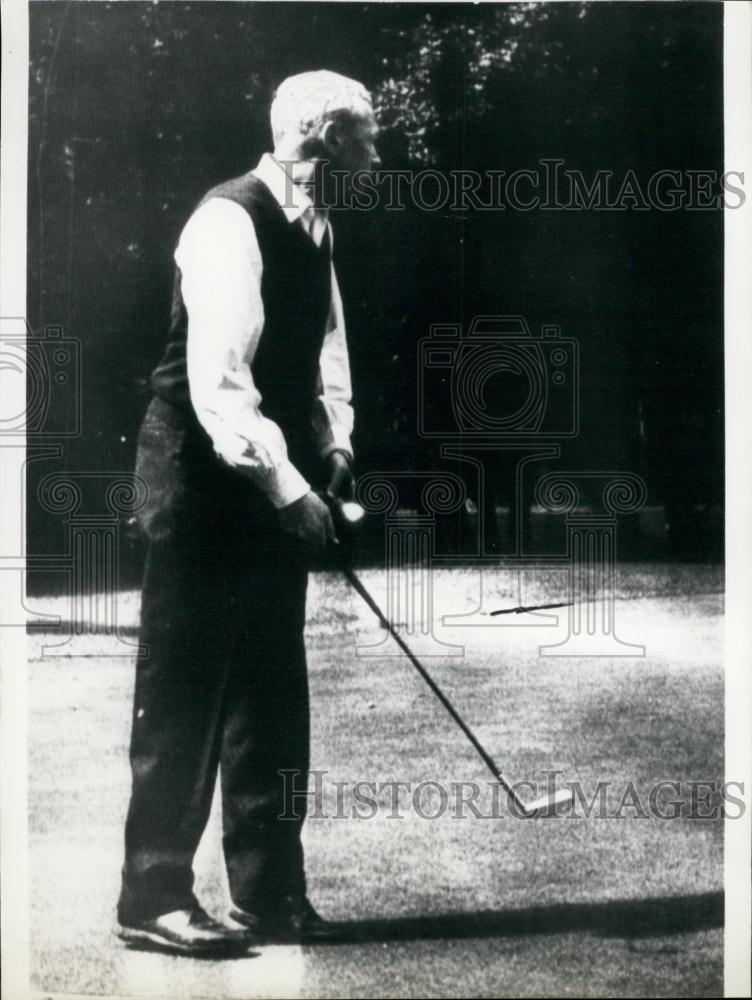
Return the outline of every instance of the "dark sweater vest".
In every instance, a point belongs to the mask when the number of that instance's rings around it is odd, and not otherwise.
[[[264,326],[251,368],[255,384],[261,395],[261,413],[279,425],[287,443],[289,459],[305,474],[310,474],[315,458],[312,421],[318,388],[319,363],[331,300],[331,266],[328,233],[319,249],[298,223],[290,223],[265,184],[250,173],[212,188],[198,206],[215,197],[227,198],[239,204],[250,216],[259,243],[263,266],[261,289],[265,318]],[[176,268],[167,350],[152,375],[151,382],[154,393],[183,414],[187,420],[195,420],[189,392],[186,358],[187,314],[182,298],[180,270]]]

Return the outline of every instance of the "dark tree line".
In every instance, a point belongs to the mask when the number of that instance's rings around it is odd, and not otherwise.
[[[658,169],[722,171],[722,11],[713,3],[330,4],[35,2],[31,7],[29,178],[29,320],[36,331],[55,323],[82,343],[84,419],[82,436],[65,446],[65,469],[116,470],[132,468],[136,431],[148,399],[147,376],[162,351],[171,282],[171,252],[190,208],[211,184],[247,170],[269,145],[268,106],[275,87],[285,75],[322,66],[359,78],[374,92],[382,126],[382,161],[387,169],[516,170],[556,157],[588,176],[603,168],[621,177],[630,168],[644,181]],[[469,322],[476,313],[522,313],[534,329],[551,322],[579,341],[582,355],[582,434],[565,449],[565,467],[631,469],[647,478],[652,502],[667,506],[677,547],[688,554],[709,555],[708,510],[722,503],[723,423],[722,382],[722,219],[720,212],[423,211],[408,205],[405,211],[338,212],[335,219],[337,265],[347,308],[358,419],[357,440],[361,468],[432,465],[437,455],[416,432],[416,345],[434,322]],[[30,536],[39,551],[54,550],[60,529],[31,508]]]

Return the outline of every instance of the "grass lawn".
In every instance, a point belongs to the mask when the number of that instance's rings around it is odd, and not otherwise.
[[[542,782],[544,768],[562,771],[558,781],[577,781],[590,799],[599,781],[608,782],[605,816],[520,820],[503,808],[495,818],[484,766],[416,673],[389,643],[359,655],[382,636],[378,624],[341,579],[328,573],[312,576],[309,597],[309,655],[313,724],[313,769],[321,772],[321,795],[305,830],[310,893],[323,915],[350,922],[347,944],[299,948],[269,948],[237,961],[205,962],[126,951],[111,934],[122,856],[122,826],[129,790],[127,755],[134,667],[125,647],[99,636],[77,636],[55,656],[41,649],[60,640],[39,632],[29,636],[29,763],[32,959],[35,983],[42,992],[159,997],[549,997],[702,997],[722,994],[722,821],[696,818],[664,820],[618,805],[630,781],[646,808],[650,789],[659,779],[682,782],[679,798],[689,801],[687,781],[723,782],[722,576],[718,568],[622,566],[617,579],[617,632],[624,640],[646,645],[646,656],[634,658],[542,658],[538,648],[565,636],[566,609],[551,619],[476,614],[466,621],[479,627],[442,626],[441,616],[472,613],[482,589],[485,610],[562,597],[548,576],[529,574],[521,594],[513,571],[438,570],[433,575],[435,635],[465,652],[425,662],[508,776]],[[220,913],[228,903],[220,856],[219,814],[216,805],[196,861],[198,892],[210,910]],[[359,780],[376,784],[374,817],[353,819],[352,785]],[[478,816],[454,807],[458,787],[479,782]],[[119,619],[132,636],[138,617],[138,594],[122,594]],[[361,575],[378,600],[385,600],[384,574],[370,569]],[[67,615],[59,599],[33,599],[35,609]],[[428,780],[419,809],[414,809],[413,790]]]

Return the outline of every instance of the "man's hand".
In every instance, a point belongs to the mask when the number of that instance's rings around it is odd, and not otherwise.
[[[334,450],[327,455],[325,462],[326,490],[327,495],[334,499],[351,500],[353,496],[353,472],[352,459],[346,452],[339,450]]]
[[[311,554],[321,553],[336,541],[336,535],[330,511],[325,502],[313,491],[309,492],[290,505],[279,510],[278,515],[283,531],[287,534],[300,541]]]

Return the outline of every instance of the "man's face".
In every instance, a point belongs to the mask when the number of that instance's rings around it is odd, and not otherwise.
[[[353,115],[351,119],[340,124],[338,131],[338,147],[332,165],[335,169],[354,173],[361,171],[375,171],[380,167],[380,161],[375,144],[378,133],[378,129],[372,111],[359,115]]]

